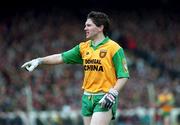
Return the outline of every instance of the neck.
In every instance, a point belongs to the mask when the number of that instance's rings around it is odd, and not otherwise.
[[[93,44],[96,45],[97,45],[102,41],[106,38],[105,37],[104,34],[98,34],[97,36],[92,39],[93,40]]]

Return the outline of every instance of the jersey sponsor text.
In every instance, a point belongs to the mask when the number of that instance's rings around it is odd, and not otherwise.
[[[84,61],[85,61],[84,68],[85,71],[101,71],[102,73],[104,71],[102,65],[101,65],[101,60],[98,60],[98,59],[85,59]],[[100,65],[97,65],[97,64],[100,64]],[[93,64],[94,64],[94,65]],[[96,64],[96,65],[95,64]]]

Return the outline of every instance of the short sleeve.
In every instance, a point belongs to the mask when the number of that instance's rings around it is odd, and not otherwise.
[[[62,53],[62,56],[64,63],[69,64],[82,64],[83,62],[82,57],[80,53],[80,49],[78,44],[77,46],[76,46],[73,48],[67,51]]]
[[[121,48],[114,54],[113,58],[113,62],[115,67],[116,73],[117,78],[129,78],[129,73],[127,65],[127,63],[124,53],[123,48]]]

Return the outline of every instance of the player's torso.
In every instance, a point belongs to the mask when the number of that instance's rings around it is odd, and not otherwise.
[[[108,91],[109,88],[114,84],[116,80],[115,71],[113,64],[112,57],[114,53],[113,51],[114,49],[112,48],[113,46],[111,42],[112,41],[109,41],[101,45],[96,48],[92,47],[90,41],[89,41],[80,45],[80,50],[83,61],[83,65],[85,74],[84,80],[83,87],[85,90],[93,92],[104,91]]]

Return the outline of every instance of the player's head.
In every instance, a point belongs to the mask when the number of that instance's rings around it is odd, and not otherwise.
[[[110,21],[109,20],[108,15],[107,15],[104,13],[102,12],[92,11],[88,14],[87,18],[86,25],[85,29],[86,31],[90,29],[87,28],[91,28],[95,31],[92,33],[96,33],[95,34],[102,31],[104,35],[107,35],[109,30]],[[94,34],[90,34],[88,31],[86,34],[86,37],[90,37]],[[87,27],[90,25],[95,26],[93,27]],[[91,29],[90,30],[91,32]]]

